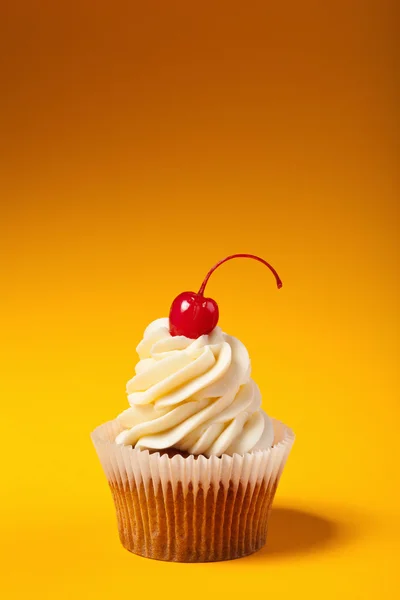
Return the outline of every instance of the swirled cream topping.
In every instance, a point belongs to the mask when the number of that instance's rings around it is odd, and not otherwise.
[[[140,359],[135,368],[135,375],[127,384],[127,391],[130,407],[117,417],[124,430],[116,438],[117,444],[130,445],[136,448],[157,450],[174,448],[196,455],[215,456],[239,454],[270,447],[274,438],[272,422],[261,408],[261,395],[258,387],[251,377],[251,366],[248,353],[244,345],[237,339],[224,333],[217,327],[208,335],[204,335],[195,340],[182,336],[170,336],[168,318],[166,318],[156,320],[148,326],[136,350]]]

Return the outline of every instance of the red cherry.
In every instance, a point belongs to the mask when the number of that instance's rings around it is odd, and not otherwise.
[[[198,293],[192,292],[184,292],[178,295],[172,303],[169,316],[170,332],[172,336],[182,335],[192,339],[196,339],[202,335],[210,333],[218,323],[219,311],[216,301],[211,298],[205,298],[204,295],[205,288],[212,273],[222,264],[234,258],[250,258],[259,261],[269,268],[275,276],[278,289],[282,287],[282,282],[274,268],[263,259],[257,256],[249,254],[235,254],[227,257],[218,262],[207,274],[202,284]]]
[[[170,325],[170,332],[172,336],[181,335],[194,339],[199,337],[212,331],[218,322],[219,314],[218,304],[212,298],[205,298],[201,295],[193,292],[182,292],[173,302],[170,311],[169,319]]]

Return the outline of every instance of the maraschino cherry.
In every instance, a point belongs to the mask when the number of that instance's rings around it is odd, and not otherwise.
[[[257,256],[249,254],[234,254],[223,259],[211,268],[204,280],[198,292],[183,292],[176,297],[171,306],[169,317],[170,335],[175,336],[180,335],[195,339],[205,334],[209,334],[215,327],[218,323],[219,313],[218,305],[214,299],[204,297],[205,288],[212,273],[221,265],[229,260],[236,258],[250,258],[259,261],[269,268],[275,276],[278,289],[282,287],[282,282],[274,268],[267,262],[263,259]]]

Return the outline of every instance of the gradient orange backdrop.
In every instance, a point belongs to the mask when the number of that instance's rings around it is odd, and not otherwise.
[[[398,377],[398,188],[395,172],[395,2],[249,2],[5,2],[0,20],[2,76],[0,97],[2,309],[2,415],[1,590],[4,599],[140,598],[282,598],[367,599],[397,596],[400,529],[398,422],[400,417]],[[148,322],[167,313],[172,298],[184,289],[196,289],[212,263],[232,252],[253,252],[274,264],[285,284],[278,293],[271,274],[260,265],[246,260],[229,263],[213,276],[207,291],[219,301],[222,327],[247,344],[267,412],[292,426],[298,437],[277,494],[267,548],[241,561],[204,565],[179,565],[149,561],[130,555],[119,545],[111,497],[88,435],[93,428],[126,408],[125,383],[134,370],[136,346]]]

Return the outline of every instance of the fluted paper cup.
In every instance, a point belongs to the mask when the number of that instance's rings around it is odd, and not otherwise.
[[[122,428],[117,421],[111,421],[96,428],[91,436],[111,489],[116,509],[119,533],[122,544],[127,550],[145,557],[161,560],[183,562],[203,562],[233,559],[248,555],[258,550],[265,544],[270,510],[280,476],[294,441],[294,433],[281,422],[274,420],[274,447],[240,455],[216,457],[192,456],[184,457],[178,454],[171,458],[166,454],[134,449],[130,446],[117,445],[114,440]]]

